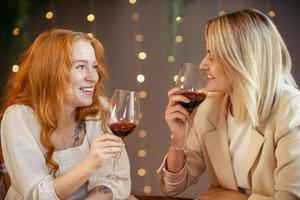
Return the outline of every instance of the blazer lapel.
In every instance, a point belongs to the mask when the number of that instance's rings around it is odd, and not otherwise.
[[[252,187],[251,176],[251,169],[256,160],[258,155],[261,151],[261,148],[265,140],[264,136],[258,130],[254,129],[253,130],[251,134],[251,138],[250,140],[248,154],[246,164],[246,171],[248,179],[248,184],[250,188]]]
[[[230,151],[229,146],[228,134],[227,129],[227,122],[226,118],[227,114],[227,106],[228,102],[227,97],[222,104],[222,107],[218,116],[218,120],[210,119],[210,121],[216,130],[210,131],[203,134],[204,143],[207,149],[208,154],[215,172],[216,176],[221,187],[226,188],[232,190],[238,190],[232,164]],[[212,122],[217,122],[218,123],[214,126]]]

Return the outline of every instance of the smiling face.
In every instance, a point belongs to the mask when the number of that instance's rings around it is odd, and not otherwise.
[[[207,78],[208,80],[206,88],[208,92],[220,92],[231,93],[232,91],[231,83],[230,82],[224,71],[224,66],[222,66],[220,62],[219,63],[217,59],[213,59],[211,55],[210,50],[207,50],[207,54],[206,55],[203,59],[199,66],[202,69],[207,70]]]
[[[97,63],[94,50],[92,46],[88,41],[82,40],[78,40],[73,43],[72,60],[72,66],[70,72],[70,84],[69,89],[65,103],[65,106],[72,108],[70,109],[75,109],[78,107],[82,107],[91,105],[93,101],[93,96],[95,85],[98,80]]]

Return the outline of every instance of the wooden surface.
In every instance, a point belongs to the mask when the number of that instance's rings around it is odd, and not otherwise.
[[[162,196],[143,196],[135,195],[135,197],[139,200],[193,200],[189,198],[170,197]]]

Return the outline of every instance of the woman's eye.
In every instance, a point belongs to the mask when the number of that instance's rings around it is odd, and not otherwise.
[[[98,68],[98,65],[94,65],[93,68],[96,69]]]
[[[79,65],[75,67],[78,69],[84,69],[86,67],[83,65]]]

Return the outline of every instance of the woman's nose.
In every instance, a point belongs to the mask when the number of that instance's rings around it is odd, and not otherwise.
[[[86,76],[86,78],[89,82],[90,81],[96,82],[98,79],[98,75],[97,71],[93,68],[94,69],[88,68]]]
[[[200,62],[199,67],[201,69],[207,70],[208,68],[208,66],[205,60],[205,58]]]

